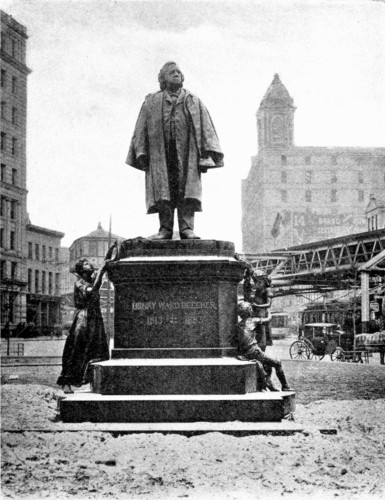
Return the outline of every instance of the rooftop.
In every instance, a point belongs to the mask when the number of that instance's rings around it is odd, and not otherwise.
[[[279,103],[284,104],[291,107],[294,107],[293,100],[290,96],[286,88],[282,83],[278,74],[275,74],[272,82],[266,92],[264,97],[261,102],[261,107],[266,106],[270,104],[275,104]]]

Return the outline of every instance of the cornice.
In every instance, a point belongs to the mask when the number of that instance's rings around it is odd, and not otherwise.
[[[25,65],[24,64],[17,61],[4,51],[2,49],[0,52],[0,58],[5,62],[11,65],[15,68],[21,72],[26,75],[30,74],[33,71],[30,69]]]

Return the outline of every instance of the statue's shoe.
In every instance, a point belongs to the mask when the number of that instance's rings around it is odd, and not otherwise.
[[[180,232],[180,238],[183,239],[200,239],[200,237],[196,236],[194,232],[191,230],[186,230],[182,232]]]
[[[171,232],[160,230],[160,231],[150,239],[155,240],[171,240],[173,235],[172,232]]]

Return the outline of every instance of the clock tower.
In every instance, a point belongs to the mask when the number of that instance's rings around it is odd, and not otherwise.
[[[285,86],[281,82],[278,74],[275,74],[273,80],[260,104],[257,114],[258,146],[260,150],[264,148],[287,147],[293,145],[294,125],[293,123],[295,107],[293,104],[293,100],[290,96]]]

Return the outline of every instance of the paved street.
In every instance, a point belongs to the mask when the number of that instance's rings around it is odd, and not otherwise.
[[[16,362],[15,356],[11,356],[8,360],[6,356],[6,341],[2,339],[1,344],[2,364],[26,364],[47,363],[51,364],[60,363],[65,341],[65,337],[59,338],[39,338],[31,339],[11,339],[12,345],[11,354],[17,344],[22,344],[23,348],[24,356],[19,356]],[[273,346],[267,348],[266,353],[273,357],[283,360],[290,360],[289,348],[291,344],[297,340],[296,335],[285,339],[273,340]],[[379,364],[379,353],[373,353],[369,360],[369,364]],[[316,362],[327,363],[331,361],[329,356],[325,356],[323,360]],[[114,346],[111,341],[111,348]]]

